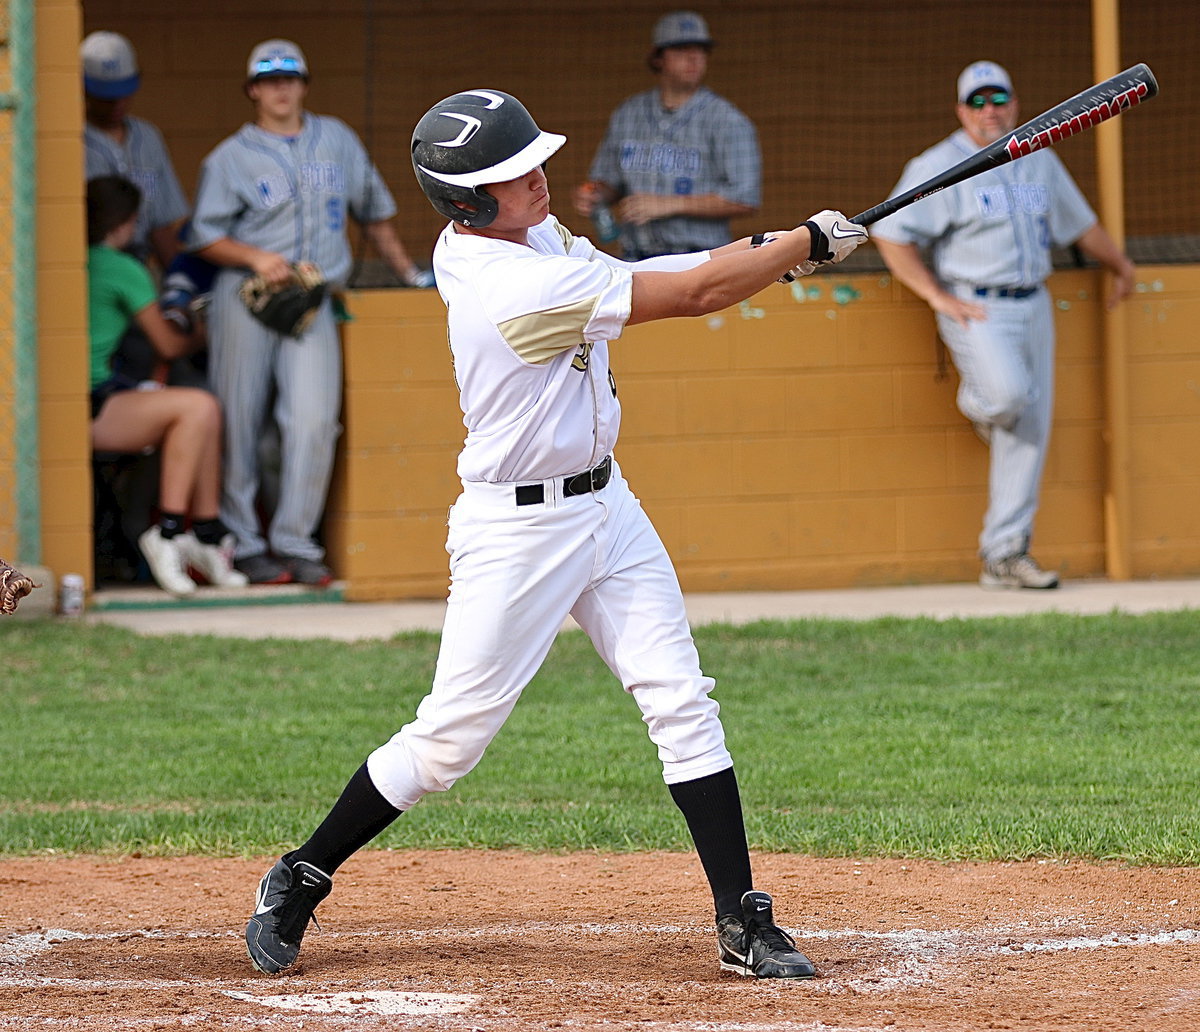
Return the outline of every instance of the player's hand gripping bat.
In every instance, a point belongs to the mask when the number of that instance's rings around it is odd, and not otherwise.
[[[1066,138],[1091,128],[1158,94],[1158,85],[1154,75],[1145,64],[1137,64],[1057,105],[1012,131],[965,160],[906,192],[891,198],[851,218],[854,223],[867,226],[929,195],[1040,149],[1051,146]]]

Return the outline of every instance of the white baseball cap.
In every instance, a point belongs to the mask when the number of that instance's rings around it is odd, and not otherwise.
[[[298,45],[287,39],[270,39],[257,44],[253,49],[248,60],[247,77],[249,81],[270,77],[298,77],[307,79],[309,74],[305,57]]]
[[[994,62],[986,61],[976,61],[968,66],[960,75],[957,82],[957,98],[959,103],[966,103],[972,95],[983,89],[1001,90],[1012,93],[1013,89],[1010,77],[1004,68]]]
[[[135,93],[140,85],[140,74],[134,49],[127,38],[115,32],[98,31],[90,34],[83,40],[80,49],[85,93],[90,96],[107,100],[121,99]]]
[[[700,45],[711,47],[713,43],[705,20],[700,14],[690,11],[676,11],[664,15],[655,25],[652,36],[652,45],[657,50],[675,46]]]

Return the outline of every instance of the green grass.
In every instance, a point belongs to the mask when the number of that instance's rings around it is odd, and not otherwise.
[[[1200,745],[1200,638],[1194,613],[946,621],[917,620],[765,622],[743,628],[705,627],[695,633],[706,671],[713,675],[741,785],[752,848],[826,855],[999,859],[1070,856],[1162,864],[1200,864],[1200,797],[1195,788]],[[436,634],[406,634],[386,643],[260,642],[204,637],[142,638],[116,628],[6,620],[0,634],[8,661],[0,723],[0,853],[270,854],[303,840],[371,749],[408,720],[427,686],[436,656]],[[582,634],[561,635],[548,661],[477,769],[449,793],[426,799],[376,840],[380,846],[638,850],[690,848],[686,830],[660,779],[658,763],[633,701],[621,691]]]

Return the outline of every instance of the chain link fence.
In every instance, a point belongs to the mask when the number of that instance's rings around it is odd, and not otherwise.
[[[15,118],[14,114],[9,3],[5,0],[0,6],[0,171],[0,242],[0,555],[14,555],[17,542],[17,513],[15,397],[15,333],[13,215],[13,184],[11,175]]]
[[[34,336],[36,296],[33,268],[33,225],[36,190],[32,170],[34,141],[33,86],[33,0],[3,0],[0,4],[0,302],[0,548],[6,556],[25,563],[40,562],[40,498],[38,453],[36,353]]]

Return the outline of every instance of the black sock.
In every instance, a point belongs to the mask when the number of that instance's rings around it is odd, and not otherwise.
[[[732,767],[718,773],[694,780],[669,785],[670,793],[686,820],[713,894],[717,917],[734,915],[741,919],[741,896],[753,888],[750,862],[737,783]]]
[[[308,862],[330,875],[355,852],[373,839],[403,813],[391,805],[379,792],[371,780],[365,762],[351,778],[339,799],[307,842],[284,858],[291,864],[300,861]]]
[[[219,545],[221,541],[230,531],[217,516],[212,518],[193,522],[193,532],[199,541],[207,545]]]
[[[170,539],[183,532],[186,521],[186,514],[169,513],[164,511],[160,513],[158,524],[163,539]]]

